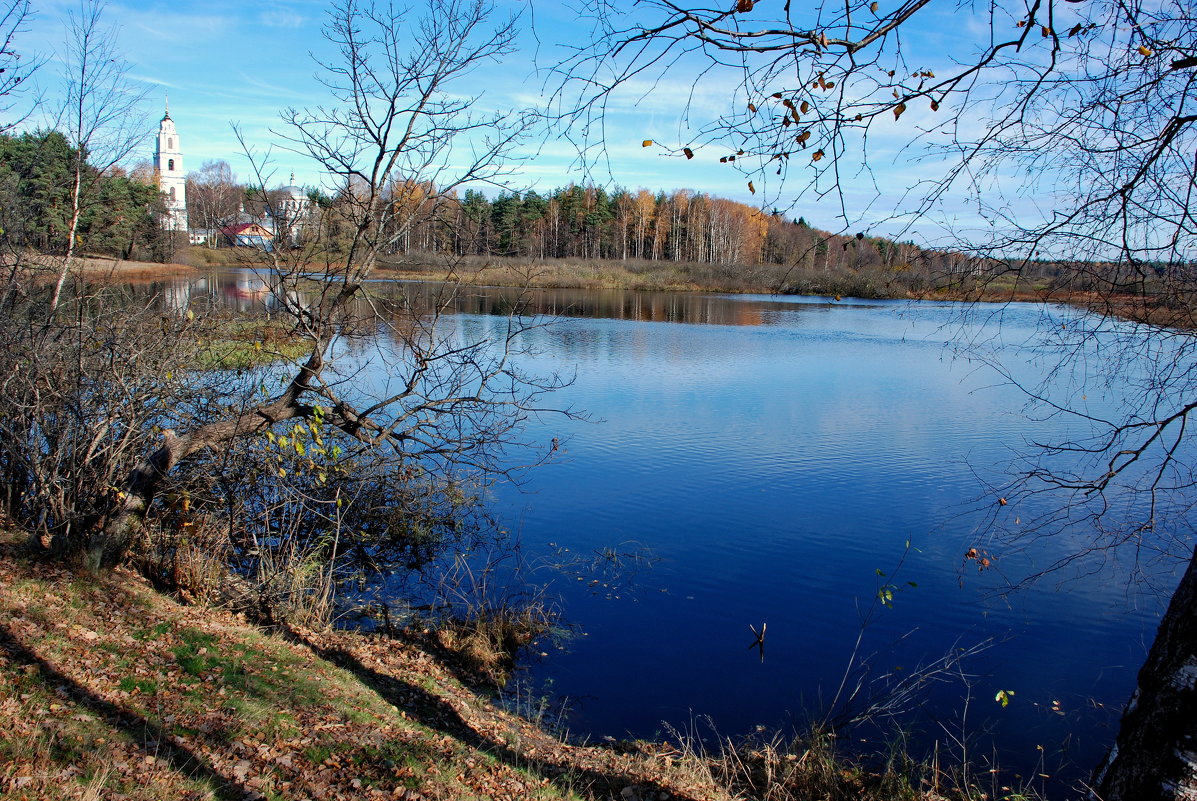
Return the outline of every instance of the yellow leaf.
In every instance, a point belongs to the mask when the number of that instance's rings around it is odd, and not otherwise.
[[[649,147],[653,145],[653,140],[649,139],[647,139],[642,141],[642,147]]]
[[[1142,55],[1146,57],[1151,56],[1153,52],[1151,49],[1145,46],[1140,46],[1137,51]]]
[[[903,102],[895,106],[893,110],[895,118],[895,120],[899,119],[902,114],[906,109],[906,104]]]
[[[1041,26],[1041,36],[1045,38],[1052,34],[1052,29],[1047,26]]]
[[[755,189],[754,185],[752,181],[748,181],[748,188],[750,192],[750,193],[755,194]]]

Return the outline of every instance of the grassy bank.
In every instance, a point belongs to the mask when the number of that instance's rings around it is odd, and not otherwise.
[[[0,536],[0,793],[10,799],[392,799],[525,798],[548,799],[903,799],[909,801],[961,796],[931,792],[940,777],[922,769],[873,771],[833,758],[829,744],[790,746],[759,744],[705,754],[673,744],[643,742],[590,746],[567,743],[500,709],[488,695],[469,689],[450,664],[412,639],[295,628],[267,632],[226,611],[183,604],[150,588],[138,575],[122,569],[98,578],[23,557],[23,537],[10,533]]]
[[[1044,281],[1005,276],[984,283],[949,281],[944,277],[903,268],[882,267],[817,269],[770,264],[752,265],[600,260],[555,259],[534,261],[500,258],[466,257],[448,268],[443,262],[399,257],[380,264],[378,275],[401,280],[442,280],[451,269],[451,276],[468,284],[552,288],[618,289],[646,291],[686,291],[736,293],[789,294],[850,297],[873,299],[920,299],[984,301],[1051,300],[1051,287]]]

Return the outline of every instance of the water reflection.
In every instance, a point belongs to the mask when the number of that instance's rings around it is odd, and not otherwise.
[[[902,589],[869,629],[867,644],[878,676],[900,676],[950,651],[992,638],[1000,644],[968,667],[967,682],[931,684],[914,732],[925,742],[972,736],[980,753],[999,748],[1002,762],[1025,772],[1081,777],[1105,747],[1154,629],[1161,599],[1128,595],[1121,577],[1083,577],[1002,600],[984,593],[1001,585],[1001,575],[962,569],[964,554],[988,536],[979,479],[993,479],[1023,443],[1063,437],[1060,420],[1033,420],[1020,413],[1026,396],[950,355],[943,343],[957,335],[957,306],[655,292],[464,288],[453,298],[441,323],[444,335],[469,343],[503,335],[512,309],[562,320],[557,325],[529,330],[518,366],[542,374],[577,369],[577,381],[552,402],[591,412],[601,426],[547,417],[530,420],[529,441],[561,443],[562,460],[532,473],[528,486],[497,488],[495,510],[534,552],[594,553],[620,542],[642,542],[660,560],[634,587],[613,592],[572,577],[558,578],[553,591],[587,634],[528,673],[574,699],[573,731],[591,735],[655,737],[664,721],[683,726],[696,714],[710,714],[726,735],[785,722],[827,702],[852,652],[862,616],[882,582]],[[242,312],[264,309],[266,278],[236,271],[157,285],[158,301],[172,310],[203,296]],[[965,336],[1026,343],[1054,310],[1014,304],[966,330]],[[374,284],[371,291],[400,308],[433,309],[446,299],[444,287],[416,283]],[[1065,539],[999,562],[1001,570],[1016,578],[1078,547]],[[1009,365],[1015,379],[1034,387],[1045,367],[1028,358]],[[768,652],[744,648],[750,627],[768,624]],[[393,359],[402,339],[380,337],[374,344]],[[1090,408],[1117,405],[1117,389],[1108,387]],[[891,575],[908,539],[915,542],[899,576]],[[1016,691],[1008,709],[992,703],[997,690]],[[386,381],[384,368],[368,379]]]
[[[835,305],[847,305],[823,298],[779,298],[768,296],[731,296],[686,292],[640,292],[628,290],[537,289],[524,290],[502,287],[453,286],[429,282],[372,282],[369,289],[374,296],[395,302],[395,307],[422,310],[441,309],[446,312],[482,316],[506,316],[516,312],[532,316],[597,318],[632,321],[745,326],[782,325],[782,316],[800,310],[806,314],[827,314]],[[148,284],[150,292],[158,296],[164,309],[181,310],[200,298],[218,302],[224,308],[245,313],[276,309],[279,303],[270,290],[272,277],[268,272],[245,269],[218,270],[201,278],[176,277]],[[312,302],[314,293],[296,289],[294,299],[305,304]],[[873,307],[884,304],[856,301],[855,306]],[[363,299],[359,311],[367,312],[371,305]]]

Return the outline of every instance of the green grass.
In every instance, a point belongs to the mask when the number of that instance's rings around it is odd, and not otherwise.
[[[195,355],[195,366],[202,370],[222,370],[245,369],[272,364],[280,361],[300,359],[310,351],[310,343],[290,333],[280,321],[268,318],[219,320],[201,339]]]

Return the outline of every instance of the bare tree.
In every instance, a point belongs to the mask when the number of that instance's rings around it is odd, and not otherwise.
[[[102,19],[104,6],[101,0],[82,0],[79,9],[69,14],[65,59],[66,96],[55,123],[63,129],[73,149],[71,204],[66,246],[50,306],[51,314],[57,309],[74,256],[80,221],[88,205],[96,201],[95,190],[101,178],[140,145],[148,130],[145,117],[139,110],[147,91],[135,89],[128,77],[129,65],[120,55],[116,29],[105,25]]]
[[[1053,297],[1092,312],[1045,327],[1041,347],[1058,361],[1045,385],[1025,388],[1032,403],[1077,424],[1085,435],[1028,450],[993,520],[998,534],[1010,513],[1007,543],[1083,532],[1088,542],[1062,558],[1060,567],[1086,555],[1170,553],[1188,559],[1193,551],[1194,462],[1189,422],[1197,403],[1197,293],[1197,223],[1191,205],[1197,180],[1197,13],[1182,0],[992,3],[962,7],[968,23],[947,31],[932,0],[911,0],[892,6],[866,0],[805,6],[738,0],[715,6],[645,0],[626,6],[595,0],[586,4],[596,35],[555,68],[560,79],[558,97],[585,153],[602,152],[603,122],[620,91],[639,98],[683,81],[706,101],[721,91],[725,110],[704,118],[698,103],[690,105],[691,139],[674,142],[672,152],[744,172],[748,187],[775,196],[834,198],[843,230],[888,217],[918,221],[965,198],[975,223],[957,229],[956,248],[972,257],[967,273],[981,280],[1029,274],[1049,264],[1056,276]],[[1118,752],[1094,789],[1104,799],[1190,798],[1197,794],[1197,760],[1192,756],[1193,666],[1197,661],[1192,602],[1197,569],[1189,570],[1169,611],[1126,717]],[[881,168],[871,151],[881,135],[902,160],[927,160],[917,185],[906,187],[898,208],[871,208]],[[1086,387],[1115,374],[1131,388],[1116,410],[1097,414],[1085,402]],[[1054,501],[1048,514],[1019,523],[1021,502],[1047,493]],[[1084,360],[1100,352],[1108,373],[1090,377]],[[1163,740],[1142,736],[1173,713]],[[1056,389],[1066,384],[1076,391],[1064,400]]]
[[[186,193],[189,206],[189,213],[203,228],[216,229],[233,222],[241,208],[245,196],[244,185],[240,183],[228,163],[222,160],[205,161],[199,170],[188,175]]]
[[[28,114],[20,114],[14,118],[7,118],[17,106],[15,98],[27,79],[38,66],[38,60],[22,56],[16,47],[16,41],[31,13],[29,0],[9,0],[0,7],[0,133],[5,133],[20,123]]]
[[[343,242],[313,234],[298,248],[278,247],[263,256],[274,302],[309,348],[279,392],[205,423],[163,431],[161,444],[131,469],[101,524],[76,535],[93,565],[111,565],[123,556],[166,477],[179,465],[248,438],[317,418],[342,440],[342,453],[369,451],[380,457],[372,469],[377,487],[413,474],[452,476],[461,471],[485,474],[504,471],[495,458],[499,449],[513,440],[526,416],[540,410],[537,399],[560,383],[554,376],[541,380],[521,373],[511,362],[521,334],[533,323],[513,316],[498,337],[460,338],[440,329],[440,305],[425,309],[401,300],[395,312],[370,317],[370,328],[387,325],[394,343],[388,353],[378,352],[389,377],[381,389],[354,380],[355,372],[345,373],[332,358],[334,343],[348,341],[366,309],[385,311],[388,306],[365,291],[379,251],[404,232],[420,209],[388,202],[386,190],[396,177],[425,182],[443,195],[466,182],[496,181],[505,171],[504,157],[523,132],[524,115],[476,113],[474,100],[459,93],[463,77],[508,52],[516,32],[512,20],[491,24],[492,9],[485,3],[432,0],[420,11],[346,1],[332,9],[326,34],[339,48],[339,60],[325,67],[325,81],[339,101],[335,107],[284,113],[289,141],[341,184],[338,197],[317,227],[348,230]],[[259,191],[265,196],[263,173],[259,170]]]

